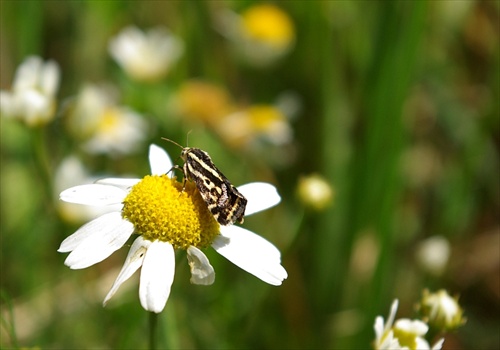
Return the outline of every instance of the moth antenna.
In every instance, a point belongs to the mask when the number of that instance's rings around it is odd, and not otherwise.
[[[186,145],[189,146],[189,134],[193,131],[191,130],[193,129],[189,130],[186,136]]]
[[[160,138],[166,141],[170,142],[176,145],[182,149],[183,149],[185,148],[176,142],[172,140],[167,138],[162,137]]]

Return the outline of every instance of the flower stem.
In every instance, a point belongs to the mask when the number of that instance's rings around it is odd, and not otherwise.
[[[1,319],[1,325],[3,329],[7,332],[10,337],[10,341],[13,348],[19,348],[16,332],[16,324],[14,318],[14,314],[12,302],[10,297],[7,293],[2,290],[0,293],[0,298],[2,302],[6,305],[7,312],[3,316]]]
[[[158,314],[153,312],[149,312],[149,349],[154,350],[152,349],[157,349],[157,338],[158,318]]]
[[[43,184],[42,188],[44,189],[45,202],[52,208],[53,191],[52,174],[51,164],[47,142],[46,135],[46,130],[42,128],[35,128],[31,136],[32,138],[31,146],[36,168],[36,172],[41,179]]]

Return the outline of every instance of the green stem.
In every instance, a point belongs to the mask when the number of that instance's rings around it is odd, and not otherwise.
[[[7,332],[10,337],[12,348],[19,348],[16,332],[14,315],[13,306],[10,298],[7,293],[2,290],[0,292],[0,298],[7,306],[8,311],[1,318],[1,325],[3,329]]]
[[[154,350],[152,349],[157,349],[157,338],[158,318],[158,314],[150,311],[149,316],[149,349]]]
[[[45,136],[46,129],[42,128],[33,129],[31,146],[36,168],[36,173],[41,179],[43,184],[43,188],[45,192],[45,199],[48,204],[53,204],[53,181],[51,165],[49,153],[47,148],[46,135]]]

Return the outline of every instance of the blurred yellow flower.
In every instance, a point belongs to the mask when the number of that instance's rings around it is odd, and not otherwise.
[[[113,89],[107,86],[86,85],[82,90],[77,97],[72,108],[69,113],[68,126],[71,132],[77,137],[84,140],[84,149],[90,153],[99,154],[106,153],[111,155],[126,154],[133,152],[139,147],[146,136],[147,128],[147,124],[141,115],[124,106],[119,106],[116,102],[116,94]]]
[[[295,27],[289,15],[278,7],[270,4],[259,4],[250,7],[239,15],[229,10],[221,11],[218,16],[218,24],[220,32],[231,41],[236,52],[247,62],[255,66],[266,66],[275,62],[289,52],[295,41]]]
[[[249,40],[253,40],[261,42],[280,49],[283,49],[289,46],[294,39],[295,34],[293,24],[290,18],[286,13],[276,6],[269,4],[261,4],[250,7],[242,13],[242,30]]]
[[[435,328],[439,331],[449,331],[457,328],[465,323],[465,319],[463,316],[463,310],[458,303],[458,298],[451,297],[446,290],[442,289],[435,293],[431,293],[427,290],[424,290],[422,298],[418,308],[424,319],[428,322],[430,326]]]
[[[222,118],[230,113],[234,109],[230,96],[226,90],[214,84],[198,80],[189,80],[180,87],[175,104],[178,113],[192,120],[201,121],[212,126],[216,125]]]
[[[293,132],[290,121],[300,108],[300,102],[296,95],[291,93],[285,93],[277,99],[275,104],[255,104],[240,109],[236,106],[227,90],[217,85],[199,80],[190,80],[182,84],[173,103],[173,108],[177,114],[190,120],[203,123],[215,130],[225,142],[235,147],[245,147],[261,139],[276,145],[282,145],[290,142],[293,136]]]
[[[223,139],[230,144],[237,146],[246,146],[260,138],[262,138],[271,143],[277,145],[282,145],[292,141],[293,132],[286,115],[279,109],[276,106],[263,104],[257,104],[249,107],[241,111],[233,113],[223,118],[217,126],[217,130]]]
[[[183,52],[183,44],[181,40],[172,34],[165,28],[155,28],[148,31],[144,32],[137,28],[132,26],[124,29],[115,37],[109,42],[109,51],[111,55],[126,72],[133,79],[140,81],[151,82],[160,80],[167,74],[173,64],[179,59]]]
[[[324,209],[332,202],[334,195],[333,190],[329,183],[321,176],[317,174],[311,174],[313,175],[304,176],[300,177],[298,184],[297,191],[299,198],[304,205],[313,209],[320,211]]]
[[[12,91],[1,90],[0,95],[0,107],[1,115],[5,117],[18,119],[24,122],[29,126],[34,126],[45,125],[54,118],[56,110],[56,93],[59,86],[60,76],[60,69],[56,62],[50,60],[44,63],[40,57],[32,56],[26,58],[16,71],[12,88]]]

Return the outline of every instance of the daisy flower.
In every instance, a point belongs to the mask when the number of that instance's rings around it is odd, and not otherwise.
[[[56,110],[56,94],[59,86],[60,76],[60,70],[58,64],[51,60],[44,62],[40,57],[34,56],[27,57],[16,71],[12,88],[12,91],[0,90],[0,106],[1,114],[6,117],[18,119],[23,121],[29,126],[34,126],[45,125],[54,118]]]
[[[238,226],[220,226],[211,214],[194,184],[188,181],[185,185],[166,175],[173,165],[166,152],[157,146],[151,144],[149,154],[152,175],[139,179],[124,179],[110,178],[101,180],[93,184],[73,187],[62,192],[59,196],[63,201],[88,205],[110,205],[122,203],[122,210],[105,214],[83,226],[62,242],[58,252],[71,252],[64,263],[72,269],[82,269],[102,261],[124,245],[133,233],[138,234],[131,246],[122,269],[104,300],[104,306],[127,279],[141,267],[139,294],[141,304],[145,310],[157,313],[162,311],[168,299],[175,272],[174,250],[186,250],[191,273],[191,283],[209,285],[215,281],[215,271],[201,249],[211,246],[220,254],[244,270],[271,285],[280,285],[288,274],[281,264],[281,254],[275,246],[263,238],[250,231]],[[258,182],[244,185],[237,188],[248,200],[245,214],[250,215],[278,204],[281,198],[273,185]]]
[[[282,145],[290,142],[293,136],[293,132],[288,119],[286,115],[273,105],[261,104],[257,104],[240,111],[231,114],[223,118],[217,126],[218,133],[229,143],[237,146],[250,144],[260,137],[265,139],[275,145]]]
[[[376,350],[440,350],[445,339],[440,339],[431,347],[424,337],[428,330],[428,325],[420,320],[399,319],[394,322],[398,306],[398,300],[396,299],[391,306],[389,317],[385,323],[383,317],[377,315],[374,326],[376,337],[372,347]]]
[[[240,14],[238,14],[230,10],[222,10],[217,16],[217,23],[218,29],[233,45],[236,52],[247,62],[257,67],[264,67],[272,64],[287,54],[291,49],[295,42],[295,26],[290,16],[284,11],[275,5],[269,4],[258,4],[248,8]]]
[[[466,321],[463,315],[463,311],[458,302],[458,297],[451,297],[446,290],[442,289],[434,293],[429,292],[429,290],[424,290],[423,295],[418,307],[422,315],[428,322],[430,326],[442,331],[448,331],[453,330],[463,325]]]
[[[144,32],[136,27],[130,26],[124,29],[115,37],[109,42],[109,52],[114,59],[126,72],[130,76],[134,79],[147,82],[160,80],[168,73],[174,63],[179,59],[183,52],[184,46],[181,40],[169,32],[166,28],[160,27]]]
[[[107,154],[113,156],[118,156],[135,152],[142,144],[147,135],[148,126],[143,116],[126,106],[119,104],[116,89],[109,85],[102,85],[86,84],[81,90],[75,99],[68,115],[67,124],[70,131],[75,138],[83,139],[83,149],[89,153],[96,154]]]

